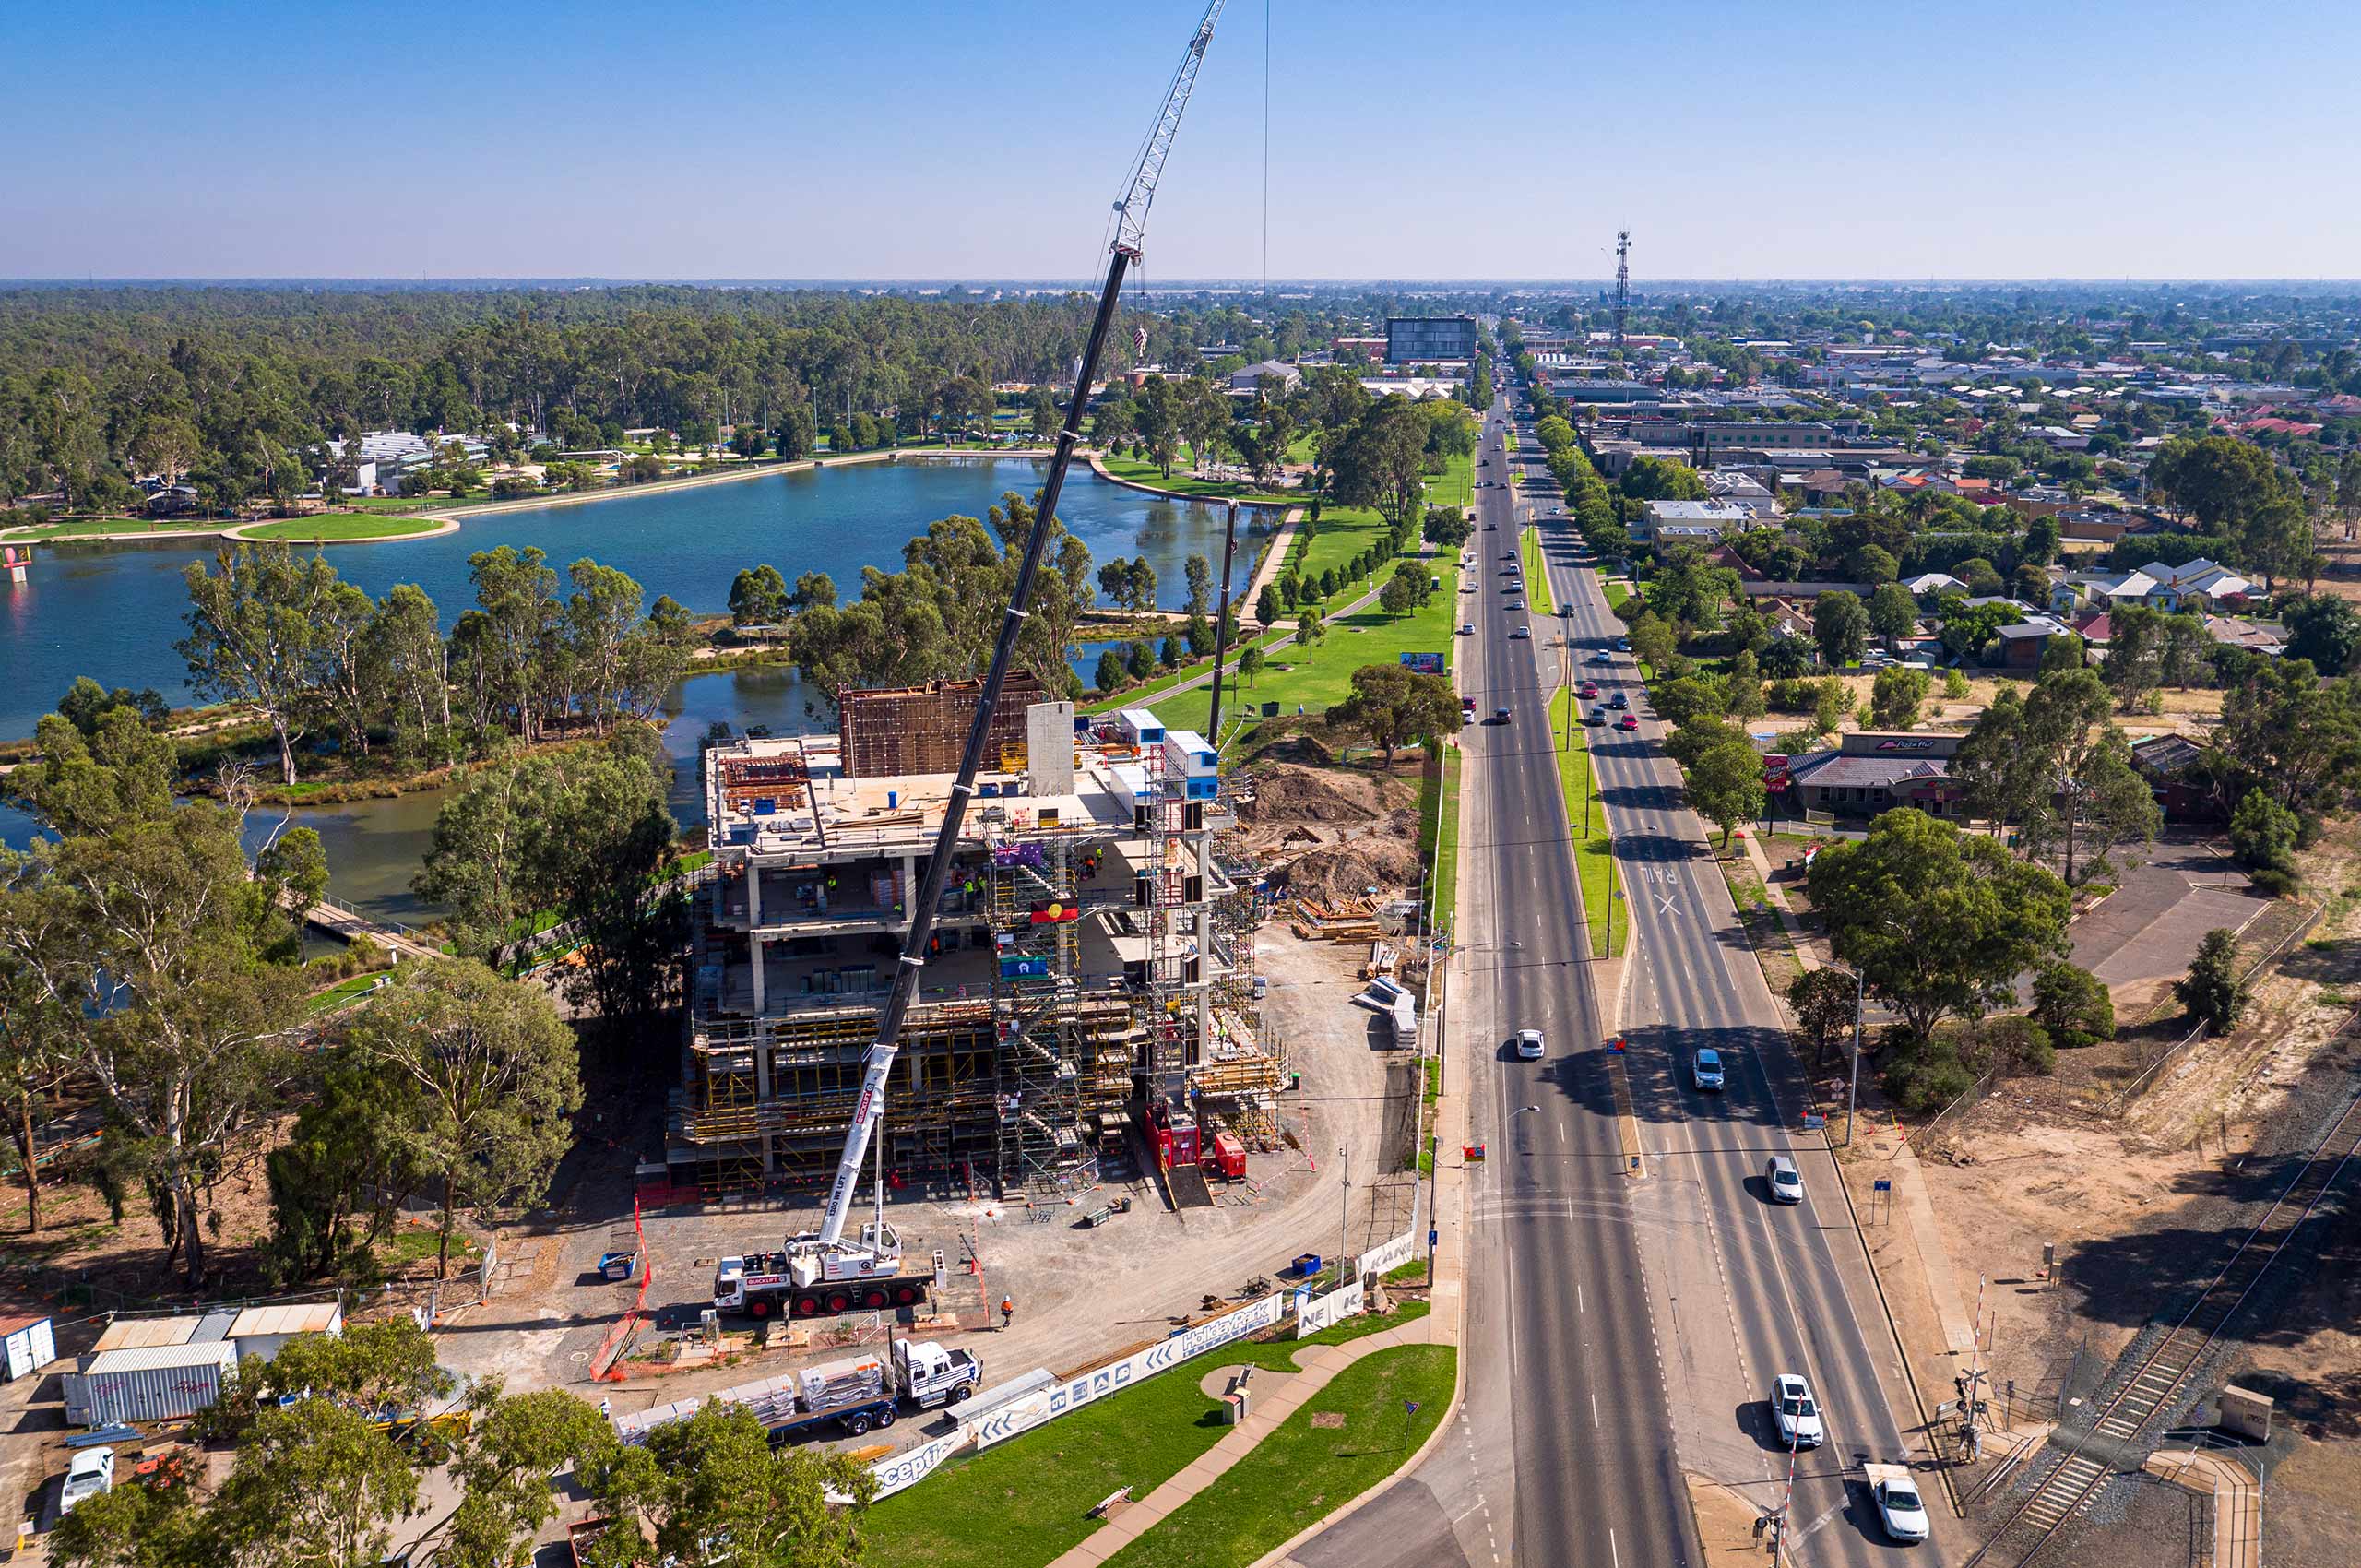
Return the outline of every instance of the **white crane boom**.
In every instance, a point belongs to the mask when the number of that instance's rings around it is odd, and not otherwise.
[[[898,1051],[898,1034],[916,986],[944,883],[986,749],[991,719],[1011,664],[1036,576],[1051,530],[1059,500],[1127,267],[1140,256],[1145,220],[1201,65],[1226,0],[1211,0],[1169,85],[1161,111],[1134,162],[1125,194],[1115,205],[1116,233],[1097,313],[1026,547],[940,828],[914,901],[894,984],[865,1064],[863,1081],[819,1231],[807,1247],[822,1252],[842,1252],[844,1229],[859,1182],[860,1168],[883,1110],[887,1081]],[[887,1234],[881,1219],[875,1240],[882,1245]]]

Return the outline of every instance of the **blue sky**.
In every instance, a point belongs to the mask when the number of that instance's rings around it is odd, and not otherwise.
[[[0,21],[8,221],[0,227],[0,277],[333,277],[1070,278],[1096,272],[1106,211],[1199,11],[1194,0],[878,5],[787,0],[700,6],[83,0],[74,6],[9,5]],[[2361,276],[2361,176],[2348,74],[2361,53],[2361,6],[2308,0],[2236,6],[2162,1],[1666,0],[1651,5],[1272,0],[1269,272],[1278,278],[1599,278],[1615,229],[1633,229],[1636,278]],[[1223,19],[1156,209],[1146,259],[1151,279],[1261,274],[1264,4],[1236,0]]]

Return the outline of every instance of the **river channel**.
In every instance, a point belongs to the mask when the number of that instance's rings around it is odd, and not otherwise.
[[[856,595],[861,566],[898,569],[902,545],[940,517],[979,516],[1006,491],[1033,493],[1043,466],[1025,459],[904,459],[494,515],[433,539],[326,547],[338,574],[376,595],[398,582],[420,584],[449,621],[472,601],[467,555],[501,544],[540,547],[559,569],[586,555],[631,574],[653,599],[667,592],[696,613],[724,612],[730,581],[742,567],[767,561],[791,580],[801,571],[827,571],[847,599]],[[0,583],[0,736],[25,735],[80,673],[133,689],[152,685],[176,704],[191,701],[184,665],[172,645],[183,633],[184,564],[210,557],[211,543],[40,547],[24,583]],[[430,839],[442,794],[432,791],[285,814],[322,834],[335,897],[375,916],[410,921],[429,915],[409,889]],[[1159,605],[1176,607],[1186,600],[1185,557],[1202,552],[1219,568],[1224,515],[1220,506],[1174,501],[1112,485],[1079,468],[1071,473],[1060,514],[1099,564],[1115,556],[1145,555],[1157,573]],[[814,724],[791,671],[761,669],[691,677],[671,694],[665,742],[676,764],[672,808],[685,826],[703,822],[694,766],[699,739],[717,719],[788,734]],[[1244,510],[1232,587],[1242,588],[1275,514]],[[24,814],[0,804],[0,841],[20,848],[35,829]],[[248,824],[255,837],[278,827],[283,814],[265,807]],[[1100,645],[1091,644],[1076,659],[1086,680]]]

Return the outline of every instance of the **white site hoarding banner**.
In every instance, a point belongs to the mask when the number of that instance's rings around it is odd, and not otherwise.
[[[1357,1314],[1363,1310],[1365,1290],[1361,1277],[1358,1272],[1348,1283],[1318,1297],[1301,1293],[1295,1299],[1296,1337],[1299,1338],[1320,1331],[1345,1318]]]
[[[991,1415],[977,1425],[977,1447],[986,1448],[1232,1340],[1278,1325],[1283,1321],[1289,1297],[1275,1294],[1163,1340],[1120,1361],[1092,1371]]]
[[[1380,1277],[1414,1260],[1418,1254],[1419,1235],[1415,1228],[1364,1252],[1357,1259],[1357,1273],[1363,1277],[1374,1275]]]
[[[973,1433],[961,1430],[879,1461],[871,1467],[878,1481],[877,1498],[884,1498],[920,1481],[954,1454],[968,1445]],[[832,1498],[832,1501],[849,1502],[845,1498]]]

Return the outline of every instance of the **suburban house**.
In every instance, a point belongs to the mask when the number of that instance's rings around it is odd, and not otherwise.
[[[1995,636],[2001,649],[1999,662],[2003,667],[2020,670],[2038,668],[2051,636],[2074,635],[2070,627],[2056,617],[2035,612],[2018,622],[1999,628]]]
[[[2236,571],[2201,557],[2176,567],[2153,561],[2139,570],[2157,585],[2146,601],[2162,611],[2203,610],[2215,606],[2240,607],[2252,594],[2255,585]]]
[[[1860,731],[1843,734],[1835,749],[1789,756],[1773,754],[1765,757],[1765,783],[1774,795],[1784,795],[1795,808],[1858,817],[1870,815],[1896,806],[1912,806],[1938,816],[1961,816],[1960,789],[1948,778],[1948,764],[1963,736]]]
[[[2205,629],[2215,643],[2222,646],[2246,648],[2272,658],[2281,657],[2284,652],[2286,638],[2284,628],[2277,623],[2247,618],[2209,615],[2205,617]]]
[[[2202,752],[2197,743],[2182,734],[2165,734],[2136,741],[2131,747],[2132,766],[2149,784],[2167,820],[2217,819],[2220,815],[2219,804],[2196,770]]]
[[[1947,573],[1929,572],[1906,580],[1903,585],[1911,595],[1924,604],[1931,606],[1945,595],[1968,593],[1968,585]]]
[[[2086,606],[2106,610],[2123,603],[2149,604],[2159,584],[2144,571],[2122,572],[2069,573],[2052,585],[2047,605],[2053,613],[2064,616]]]

